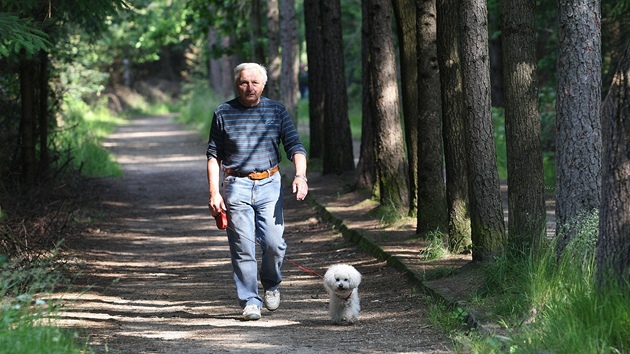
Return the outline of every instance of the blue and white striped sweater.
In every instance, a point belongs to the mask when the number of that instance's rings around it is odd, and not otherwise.
[[[267,170],[277,165],[281,160],[280,147],[281,142],[290,160],[296,152],[306,155],[306,151],[300,140],[296,130],[285,107],[280,103],[262,96],[260,103],[254,107],[244,107],[236,98],[218,106],[213,115],[206,154],[208,159],[217,158],[221,161],[224,168],[229,168],[244,173]]]

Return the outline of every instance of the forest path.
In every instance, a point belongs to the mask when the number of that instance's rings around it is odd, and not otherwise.
[[[71,248],[81,273],[72,290],[58,295],[63,299],[60,324],[80,329],[94,351],[113,353],[311,353],[334,352],[383,353],[436,353],[451,352],[451,339],[428,323],[426,316],[428,307],[425,296],[402,274],[349,243],[329,223],[322,221],[312,203],[298,202],[285,183],[285,219],[288,262],[283,265],[282,304],[276,312],[263,311],[261,320],[241,321],[241,311],[236,300],[225,232],[216,229],[207,209],[207,188],[205,166],[205,141],[194,132],[172,121],[171,116],[137,118],[122,126],[105,143],[123,168],[124,178],[100,180],[95,190],[99,195],[90,212],[94,217],[90,229],[78,240],[72,240],[65,245]],[[298,268],[295,263],[321,274],[333,263],[352,263],[364,276],[360,289],[362,309],[359,323],[352,326],[332,326],[327,311],[327,300],[320,278]],[[314,180],[310,193],[312,199],[327,196],[332,203],[341,192],[336,185],[310,171],[309,178]]]

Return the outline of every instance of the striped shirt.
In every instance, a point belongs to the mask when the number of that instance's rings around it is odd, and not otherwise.
[[[220,104],[215,111],[212,119],[206,155],[208,159],[215,158],[221,161],[223,168],[228,168],[243,173],[268,170],[277,165],[281,160],[280,145],[282,143],[287,156],[291,161],[296,153],[306,155],[306,151],[300,140],[295,127],[285,107],[280,103],[262,96],[259,104],[253,107],[245,107],[236,98],[227,102]]]

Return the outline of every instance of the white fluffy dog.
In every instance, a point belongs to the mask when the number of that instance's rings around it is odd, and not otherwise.
[[[337,264],[330,267],[324,275],[324,286],[329,295],[329,311],[333,324],[340,324],[343,320],[350,324],[357,322],[360,309],[358,287],[361,282],[362,275],[352,266],[347,264]]]

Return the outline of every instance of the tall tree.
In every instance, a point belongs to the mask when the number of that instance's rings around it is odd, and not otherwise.
[[[556,209],[558,242],[557,247],[560,254],[576,232],[582,219],[599,209],[601,186],[601,69],[600,0],[559,0],[558,5],[558,43],[556,117],[557,132],[556,173],[557,202]]]
[[[280,86],[281,68],[280,39],[280,25],[279,0],[267,0],[267,56],[268,82],[265,88],[266,96],[279,101],[281,98]]]
[[[323,168],[323,173],[341,173],[355,169],[354,163],[352,139],[348,114],[348,101],[347,97],[343,48],[340,0],[321,1],[320,6],[322,17],[322,29],[323,46],[328,51],[324,57],[325,63],[325,70],[324,74],[326,78],[324,89],[326,93],[324,106],[325,118]]]
[[[263,33],[261,20],[263,8],[262,4],[262,0],[253,0],[251,3],[251,10],[250,14],[252,30],[251,32],[252,52],[252,61],[258,63],[265,63],[266,59],[265,52],[262,39],[264,38]]]
[[[438,0],[436,5],[437,19],[437,51],[440,76],[444,149],[446,177],[446,190],[448,213],[448,247],[451,252],[459,253],[468,249],[471,244],[467,170],[466,129],[463,107],[463,98],[459,38],[459,0]]]
[[[503,63],[505,122],[507,149],[508,187],[508,227],[509,243],[519,250],[526,251],[543,240],[546,228],[546,214],[544,196],[544,179],[542,159],[540,117],[538,111],[536,50],[535,13],[535,2],[528,0],[501,0],[501,9]]]
[[[620,283],[630,284],[630,212],[630,134],[630,42],[615,74],[609,92],[603,105],[602,116],[602,133],[603,146],[602,191],[599,218],[599,237],[596,256],[597,270],[597,278],[600,289],[604,291],[609,281],[616,281]]]
[[[391,205],[399,209],[407,208],[409,203],[407,173],[407,167],[404,148],[404,141],[401,118],[399,108],[399,100],[396,70],[396,60],[394,52],[394,39],[391,24],[392,8],[389,0],[370,0],[368,7],[368,25],[370,36],[369,56],[370,74],[372,79],[370,101],[372,105],[373,119],[375,128],[374,133],[376,152],[376,169],[378,180],[381,205]]]
[[[436,0],[417,1],[417,11],[416,32],[418,55],[418,136],[418,173],[418,198],[417,233],[424,233],[435,231],[446,232],[448,228],[448,220],[444,174],[442,135],[441,106],[440,81],[437,54]]]
[[[319,158],[323,158],[324,146],[324,113],[325,93],[324,86],[325,68],[323,40],[321,30],[321,9],[319,0],[304,0],[304,16],[305,32],[308,62],[309,112],[310,143],[309,154],[309,159]]]
[[[375,126],[374,126],[371,100],[372,84],[372,75],[370,65],[370,36],[368,16],[369,1],[361,1],[362,18],[361,39],[361,49],[362,71],[361,79],[362,87],[362,122],[361,133],[360,154],[357,166],[357,180],[354,187],[360,189],[365,189],[370,188],[374,196],[378,195],[378,188],[375,161],[376,157],[375,146]]]
[[[83,2],[76,0],[43,2],[35,0],[20,1],[14,0],[0,2],[0,23],[0,29],[4,35],[0,42],[0,56],[14,51],[20,53],[10,60],[15,71],[19,76],[21,114],[19,128],[21,177],[25,187],[29,188],[35,185],[40,174],[48,169],[48,126],[53,122],[48,110],[49,77],[48,52],[61,37],[67,36],[69,26],[88,28],[94,32],[104,28],[103,19],[125,6],[123,0],[97,0],[87,5]],[[7,24],[14,24],[15,28],[7,29]],[[39,161],[36,152],[39,147]]]
[[[282,59],[281,78],[281,94],[282,102],[286,107],[295,126],[297,127],[298,99],[298,70],[299,64],[297,58],[297,26],[295,14],[295,4],[294,0],[281,0],[280,7],[280,20],[281,46],[282,50],[281,55]]]
[[[468,167],[469,193],[471,208],[471,231],[473,259],[481,261],[491,261],[492,257],[502,252],[506,241],[500,190],[491,107],[487,12],[486,0],[462,0],[461,8],[462,71],[468,140]]]
[[[415,215],[418,210],[418,160],[419,156],[418,145],[418,105],[421,100],[418,95],[418,61],[418,56],[416,36],[416,0],[393,0],[392,3],[397,26],[398,42],[400,61],[401,86],[403,117],[406,147],[409,170],[409,195],[410,199],[409,210],[409,215]]]

